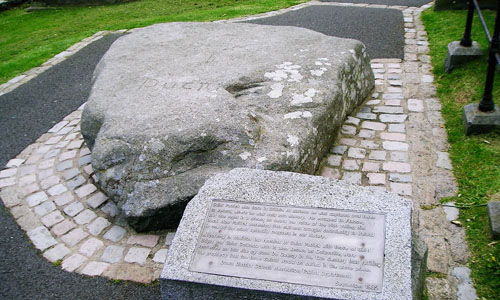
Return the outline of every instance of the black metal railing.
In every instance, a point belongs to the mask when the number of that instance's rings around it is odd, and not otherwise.
[[[498,1],[493,36],[491,36],[483,16],[477,0],[471,0],[469,1],[466,25],[463,37],[460,42],[460,46],[469,47],[472,45],[471,34],[472,23],[474,14],[474,9],[477,13],[480,21],[487,37],[489,44],[489,58],[486,81],[482,100],[479,104],[479,110],[485,112],[489,112],[494,110],[494,105],[492,95],[494,77],[495,75],[496,65],[500,65],[500,42],[499,38],[500,30],[500,21],[499,17],[500,7],[500,1]]]

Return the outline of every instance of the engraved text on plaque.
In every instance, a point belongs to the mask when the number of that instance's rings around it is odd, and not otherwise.
[[[384,255],[385,225],[385,215],[374,213],[333,209],[281,206],[219,200],[214,200],[205,220],[202,232],[197,242],[196,251],[190,266],[191,271],[247,278],[268,280],[317,286],[375,292],[382,292]]]

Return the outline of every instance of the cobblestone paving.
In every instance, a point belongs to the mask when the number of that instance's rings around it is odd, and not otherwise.
[[[82,106],[51,129],[25,150],[15,159],[9,161],[6,169],[0,172],[0,196],[18,223],[45,258],[52,262],[60,261],[64,270],[92,276],[100,275],[116,279],[131,280],[148,283],[159,277],[171,238],[165,236],[166,232],[157,232],[150,234],[137,234],[120,219],[117,207],[94,185],[93,172],[90,162],[90,151],[83,142],[79,126]]]
[[[338,3],[323,3],[312,1],[291,8],[243,19],[234,19],[229,22],[266,17],[313,5],[330,5],[372,7],[395,9],[403,11],[405,26],[405,59],[372,59],[372,67],[376,80],[374,93],[358,110],[346,119],[334,147],[323,161],[320,175],[393,192],[412,199],[414,204],[413,226],[429,247],[428,270],[443,275],[426,278],[429,299],[457,299],[457,274],[467,264],[469,254],[465,241],[464,229],[449,223],[458,217],[457,209],[439,207],[439,198],[455,194],[456,188],[447,151],[447,139],[440,110],[440,101],[436,99],[426,33],[420,19],[420,13],[431,5],[418,8],[413,7]],[[103,276],[115,279],[150,282],[158,278],[170,244],[175,233],[166,231],[147,234],[137,234],[120,219],[117,207],[96,187],[90,162],[90,152],[82,140],[79,126],[82,108],[80,107],[8,163],[0,173],[0,196],[18,223],[45,258],[52,262],[61,262],[62,269],[91,276]],[[0,86],[0,93],[11,90],[62,59],[105,34],[101,32],[73,46],[43,65]]]
[[[398,59],[380,59],[371,61],[376,80],[376,91],[370,99],[363,104],[357,112],[347,118],[341,129],[337,144],[325,160],[325,165],[321,171],[321,175],[332,178],[345,180],[351,183],[376,186],[382,190],[388,190],[406,196],[412,196],[412,187],[413,177],[411,173],[412,168],[409,159],[409,146],[407,136],[407,122],[409,109],[406,104],[403,92],[403,62]],[[423,111],[423,101],[412,99],[419,102]]]
[[[456,292],[462,283],[455,274],[467,265],[469,253],[465,240],[465,230],[449,222],[458,218],[458,210],[446,206],[446,211],[438,204],[441,198],[455,195],[457,187],[451,170],[452,166],[448,156],[447,136],[440,110],[441,106],[434,86],[426,32],[420,20],[420,14],[427,6],[403,9],[405,28],[405,60],[393,59],[379,59],[371,61],[376,81],[375,92],[357,111],[347,118],[337,139],[336,144],[324,160],[320,175],[348,181],[352,183],[373,186],[382,190],[387,190],[412,199],[414,206],[412,225],[428,246],[428,271],[440,276],[428,276],[426,283],[429,299],[476,299],[474,294],[467,296]]]

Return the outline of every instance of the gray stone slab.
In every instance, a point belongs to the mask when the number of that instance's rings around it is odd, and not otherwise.
[[[395,115],[397,114],[382,114],[378,117],[380,117],[380,121],[384,123],[401,123],[407,120],[407,115],[405,114]]]
[[[490,201],[487,206],[488,208],[488,212],[492,237],[497,240],[500,239],[500,201]]]
[[[88,199],[86,201],[87,204],[94,209],[98,208],[101,204],[102,204],[108,199],[107,196],[100,192],[99,192],[95,194]]]
[[[54,247],[44,252],[43,255],[46,258],[51,262],[54,262],[62,259],[72,251],[70,250],[62,244],[59,244]]]
[[[437,153],[436,151],[437,157],[436,166],[442,168],[450,170],[452,169],[452,166],[450,158],[448,152],[442,152],[438,151]]]
[[[237,299],[243,297],[257,299],[412,299],[412,257],[411,202],[396,195],[325,178],[294,173],[243,169],[234,169],[228,173],[216,175],[208,180],[197,195],[188,205],[168,253],[161,279],[162,299]],[[374,266],[383,255],[381,286],[365,282],[377,272],[371,271],[357,273],[354,269],[355,276],[347,277],[349,264],[367,258],[359,267]],[[383,216],[385,239],[382,252],[373,244],[375,240],[382,241],[377,231],[382,230],[380,223],[373,221],[377,215]],[[230,237],[208,252],[202,245],[210,244],[225,234]],[[292,274],[318,279],[317,284],[306,279],[302,282],[291,279]],[[226,272],[219,269],[232,258],[234,268]],[[232,234],[246,228],[248,235]],[[267,240],[262,242],[257,234],[263,234]],[[330,281],[340,278],[345,279],[344,283]],[[231,258],[231,248],[237,249]],[[331,233],[336,239],[327,239]],[[328,254],[322,262],[322,254]],[[349,255],[354,261],[346,261]],[[271,271],[271,277],[263,275]],[[328,245],[333,246],[328,253]],[[366,251],[363,255],[356,251]],[[273,261],[276,254],[279,259]]]
[[[456,209],[455,202],[448,202],[443,205],[443,211],[445,212],[446,218],[449,221],[453,221],[459,218],[459,211],[457,207]]]
[[[452,275],[455,276],[458,282],[457,289],[457,300],[477,300],[477,295],[473,283],[470,277],[471,271],[468,267],[455,267],[452,272]]]
[[[102,217],[98,217],[98,218],[88,225],[87,228],[89,233],[95,236],[99,235],[103,230],[111,224],[108,220]]]
[[[147,248],[131,247],[128,252],[124,258],[124,261],[130,263],[135,263],[143,265],[145,263],[147,258],[151,251],[152,250]]]
[[[427,246],[423,240],[413,231],[412,240],[412,291],[413,299],[422,299],[427,271],[427,262],[428,250]]]
[[[74,202],[65,207],[63,211],[69,216],[73,217],[75,216],[83,210],[84,210],[84,205],[77,201]]]
[[[97,216],[92,210],[88,209],[86,209],[74,217],[75,222],[80,225],[87,224],[89,223],[97,217]]]
[[[83,185],[83,184],[87,182],[87,180],[82,176],[80,175],[66,182],[66,187],[67,185],[68,189],[73,190]]]
[[[359,172],[344,172],[342,179],[343,180],[349,183],[360,185],[361,184],[362,174]]]
[[[466,135],[488,132],[500,127],[500,111],[497,105],[494,106],[494,110],[490,112],[483,112],[478,109],[479,103],[472,103],[467,105],[463,109],[463,120],[464,128]]]
[[[335,146],[332,150],[332,153],[342,155],[344,154],[348,147],[343,145],[337,145],[339,146]]]
[[[76,168],[72,168],[74,169],[70,169],[63,172],[63,175],[66,180],[69,180],[80,174],[80,170]]]
[[[378,113],[382,113],[397,114],[401,114],[404,112],[402,107],[396,106],[376,106],[375,108],[374,106],[373,112]]]
[[[27,203],[29,207],[32,207],[37,205],[49,199],[45,192],[41,191],[27,197],[26,200]]]
[[[173,240],[175,236],[175,232],[168,232],[165,238],[165,244],[166,246],[170,246],[171,245]]]
[[[101,260],[105,262],[113,263],[117,263],[122,259],[125,248],[113,245],[106,247],[101,257]]]
[[[364,113],[360,112],[355,116],[361,119],[376,120],[377,116],[376,114],[370,113]]]
[[[168,251],[168,249],[159,249],[155,254],[152,260],[157,263],[163,263],[165,262]]]
[[[40,226],[27,232],[27,234],[33,243],[36,248],[42,251],[56,244],[57,244],[57,242],[52,236],[46,227]]]
[[[449,73],[456,67],[466,62],[477,58],[483,55],[482,51],[479,44],[473,40],[471,47],[465,47],[460,45],[460,41],[454,41],[449,43],[447,47],[448,49],[447,55],[445,59],[444,66],[445,72]]]
[[[42,216],[43,216],[55,210],[56,208],[53,202],[51,201],[47,201],[34,208],[34,211],[37,215]]]
[[[104,234],[104,238],[116,243],[117,242],[119,241],[124,237],[126,233],[126,229],[117,225],[114,225]]]

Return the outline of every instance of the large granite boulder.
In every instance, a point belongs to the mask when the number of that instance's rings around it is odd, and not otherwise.
[[[313,174],[333,141],[343,120],[372,90],[374,83],[373,75],[364,45],[359,41],[329,37],[309,30],[292,27],[278,27],[249,24],[199,23],[168,23],[138,29],[116,41],[102,59],[96,69],[93,87],[83,113],[81,128],[86,143],[92,150],[92,163],[101,187],[118,205],[129,224],[139,231],[176,226],[187,203],[210,176],[237,167],[291,171]]]

